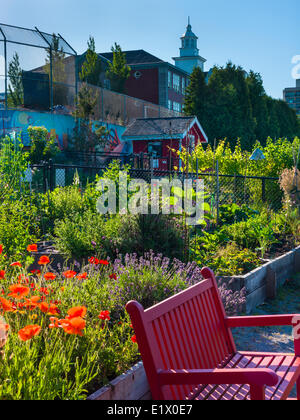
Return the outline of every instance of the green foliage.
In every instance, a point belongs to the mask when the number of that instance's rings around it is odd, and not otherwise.
[[[228,240],[236,242],[240,247],[260,251],[261,257],[263,258],[266,252],[270,249],[273,244],[277,243],[277,239],[275,235],[277,221],[270,215],[263,211],[261,214],[244,221],[223,227],[222,232],[228,236]]]
[[[234,276],[232,275],[245,274],[260,265],[260,261],[255,252],[252,251],[246,248],[241,248],[234,242],[227,243],[222,233],[218,232],[211,234],[204,232],[202,236],[194,238],[191,243],[191,251],[192,257],[200,267],[207,266],[214,270],[217,275]]]
[[[3,188],[0,188],[0,195],[5,190],[12,188],[20,188],[20,179],[24,174],[28,164],[27,160],[28,154],[23,152],[23,145],[20,136],[14,138],[7,136],[0,139],[0,186]]]
[[[229,62],[225,67],[214,67],[207,85],[205,85],[205,76],[198,68],[193,71],[190,84],[186,92],[184,111],[186,115],[196,115],[201,123],[212,145],[215,139],[227,138],[232,146],[239,137],[243,150],[250,150],[257,139],[264,145],[269,136],[274,138],[285,137],[292,139],[300,134],[300,126],[295,111],[288,106],[285,102],[268,97],[265,92],[261,76],[251,71],[247,74],[244,69]]]
[[[101,62],[96,51],[95,42],[94,38],[90,36],[88,43],[88,47],[87,51],[85,55],[85,60],[82,65],[81,70],[79,74],[81,81],[97,86],[101,86],[100,76],[102,71],[102,67]]]
[[[0,242],[4,247],[4,252],[8,259],[12,262],[12,258],[16,261],[24,261],[27,259],[26,250],[27,245],[36,241],[40,234],[39,221],[39,217],[37,209],[30,201],[24,198],[21,200],[11,191],[6,193],[6,195],[0,206]]]
[[[125,93],[125,85],[126,81],[130,76],[131,68],[127,65],[126,60],[126,55],[122,51],[121,46],[116,43],[112,48],[113,56],[113,62],[109,64],[108,69],[106,73],[107,78],[111,81],[111,89],[116,92]]]
[[[219,221],[219,226],[226,225],[230,225],[238,222],[247,220],[250,217],[256,214],[256,212],[245,205],[239,206],[236,204],[232,204],[230,205],[224,205],[220,206]]]
[[[185,148],[181,153],[177,152],[184,164],[188,161],[190,169],[196,171],[197,159],[199,171],[204,172],[215,168],[216,161],[218,161],[220,174],[233,175],[246,175],[273,177],[279,177],[285,168],[293,168],[295,163],[294,158],[300,147],[300,138],[295,137],[293,141],[283,138],[275,140],[268,138],[265,147],[257,141],[249,151],[242,151],[239,139],[236,143],[235,147],[231,147],[229,143],[225,140],[220,140],[214,149],[209,145],[205,148],[201,143],[196,147],[194,152],[187,155]],[[255,149],[261,149],[266,159],[258,161],[251,161],[250,158]]]
[[[219,249],[217,253],[214,256],[212,266],[211,268],[215,270],[219,275],[229,276],[243,274],[247,273],[251,271],[260,265],[260,261],[257,256],[254,252],[248,249],[240,249],[234,242],[228,244],[223,248]]]
[[[82,152],[94,150],[96,147],[104,144],[108,135],[108,131],[106,127],[93,121],[95,109],[98,99],[97,94],[84,82],[78,94],[76,109],[74,115],[78,119],[74,130],[72,142],[72,148]]]
[[[37,127],[29,126],[27,130],[28,132],[31,143],[31,146],[29,156],[29,161],[33,164],[37,164],[43,161],[48,161],[48,160],[56,157],[60,152],[60,151],[56,144],[56,138],[51,135],[49,139],[48,130],[44,127]]]
[[[16,51],[8,67],[8,73],[9,83],[8,87],[9,91],[8,100],[8,105],[11,107],[15,107],[22,106],[24,102],[24,94],[22,80],[22,70],[20,66],[20,62],[18,53]]]
[[[94,253],[103,258],[110,257],[114,257],[120,252],[121,254],[134,253],[141,255],[146,251],[154,249],[158,252],[170,257],[182,257],[184,241],[183,240],[183,232],[176,220],[170,220],[167,216],[159,215],[155,216],[149,215],[139,215],[135,216],[131,215],[115,215],[106,220],[104,216],[88,211],[82,214],[75,214],[71,217],[66,217],[63,219],[56,219],[54,233],[56,244],[59,250],[64,253],[67,257],[86,258]]]

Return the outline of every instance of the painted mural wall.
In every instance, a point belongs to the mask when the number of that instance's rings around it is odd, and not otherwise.
[[[30,141],[27,130],[28,126],[44,126],[51,134],[56,136],[58,146],[62,150],[66,148],[69,140],[72,136],[75,125],[75,121],[72,116],[20,110],[0,110],[0,137],[16,132],[21,134],[23,143],[26,147],[30,145]],[[109,132],[106,149],[107,152],[111,151],[131,153],[131,145],[122,142],[122,135],[124,132],[126,127],[111,124],[103,123],[103,125],[106,125]]]

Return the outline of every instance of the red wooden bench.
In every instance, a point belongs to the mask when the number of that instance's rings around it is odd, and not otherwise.
[[[131,318],[152,394],[154,400],[261,400],[282,400],[287,399],[295,385],[297,385],[297,399],[300,400],[300,339],[295,337],[295,354],[237,352],[230,328],[242,327],[287,325],[292,326],[295,315],[262,316],[254,317],[227,317],[219,293],[215,277],[211,269],[203,268],[202,273],[204,280],[196,285],[145,311],[139,303],[133,301],[128,303],[126,308]]]

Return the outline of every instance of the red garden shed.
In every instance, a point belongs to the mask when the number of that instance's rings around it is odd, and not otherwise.
[[[142,153],[153,155],[154,161],[154,168],[162,170],[168,170],[179,165],[178,157],[176,153],[172,153],[170,149],[180,150],[184,147],[189,147],[190,150],[194,149],[199,143],[208,143],[208,139],[201,125],[196,117],[174,117],[170,118],[146,118],[134,120],[127,128],[122,136],[123,141],[132,142],[133,150],[134,155]]]

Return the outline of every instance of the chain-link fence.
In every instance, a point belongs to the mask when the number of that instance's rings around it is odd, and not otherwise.
[[[97,99],[97,103],[95,109],[94,118],[95,120],[104,121],[111,124],[115,124],[123,126],[127,125],[135,119],[142,118],[176,117],[182,115],[181,113],[163,107],[143,100],[132,97],[99,87],[91,85],[87,86],[93,93],[93,97]],[[82,83],[78,83],[78,89],[82,89]]]
[[[224,175],[213,173],[187,173],[171,171],[163,171],[155,169],[151,163],[149,168],[145,167],[145,163],[139,155],[114,156],[102,154],[96,157],[97,160],[88,164],[83,163],[75,165],[55,164],[51,162],[32,166],[31,186],[34,191],[41,192],[51,191],[58,187],[63,187],[71,185],[76,182],[83,188],[90,182],[94,181],[97,175],[101,177],[111,161],[117,160],[121,161],[121,165],[129,164],[130,167],[129,174],[132,179],[141,179],[150,184],[153,179],[161,179],[166,178],[170,180],[177,178],[182,182],[186,179],[196,180],[203,179],[204,183],[206,200],[210,205],[212,213],[218,218],[220,206],[235,204],[240,205],[246,205],[257,210],[263,206],[276,211],[281,209],[282,205],[283,194],[279,185],[278,178],[264,177],[257,177],[234,175]]]
[[[80,56],[60,34],[49,34],[37,29],[28,29],[0,23],[0,109],[25,110],[41,111],[59,114],[72,115],[75,110],[77,95],[82,86],[79,79]],[[97,98],[94,117],[95,120],[125,126],[136,118],[178,116],[182,114],[154,104],[108,90],[100,87],[88,85],[93,92],[93,96]]]
[[[67,114],[74,112],[77,89],[76,52],[64,39],[61,35],[45,33],[36,28],[34,30],[2,24],[0,24],[0,107],[7,109],[18,109]]]

